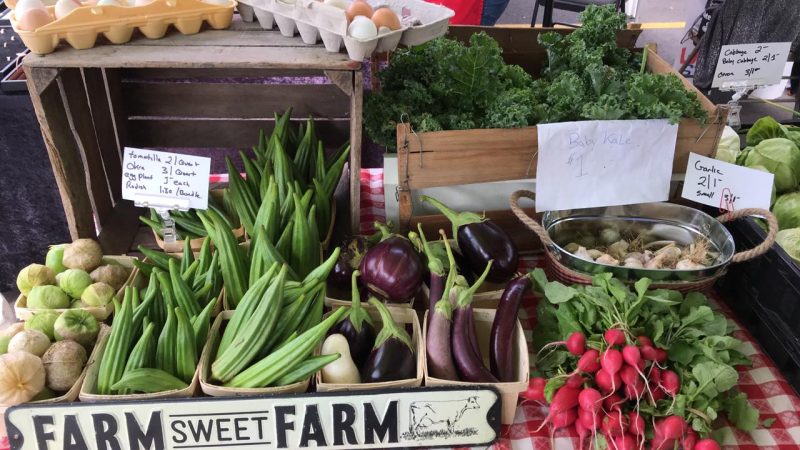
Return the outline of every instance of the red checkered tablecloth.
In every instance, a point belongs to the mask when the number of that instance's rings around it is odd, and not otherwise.
[[[740,370],[739,389],[747,394],[751,402],[761,412],[761,420],[775,419],[770,428],[760,428],[751,433],[742,432],[725,423],[722,428],[724,435],[721,445],[723,450],[800,450],[800,398],[777,368],[774,363],[763,351],[750,333],[742,327],[730,310],[716,295],[712,295],[712,306],[724,313],[735,326],[734,336],[744,342],[743,352],[753,360],[752,368]],[[509,426],[503,426],[502,437],[492,448],[499,450],[511,449],[560,450],[578,449],[578,438],[574,428],[558,431],[552,439],[546,426],[536,433],[547,413],[547,407],[534,403],[525,403],[518,406],[514,423]],[[385,220],[382,169],[361,169],[361,232],[371,232],[374,220]],[[536,298],[531,296],[525,300],[519,316],[529,342],[532,330],[536,325]],[[521,269],[530,270],[542,264],[541,258],[529,257],[522,260]]]

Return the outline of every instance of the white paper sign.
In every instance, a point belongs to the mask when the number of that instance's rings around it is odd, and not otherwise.
[[[770,173],[733,164],[691,153],[689,159],[682,193],[682,197],[699,203],[729,211],[747,208],[762,208],[768,210],[770,206],[774,175]]]
[[[479,387],[395,389],[229,398],[166,399],[149,401],[58,404],[25,404],[9,409],[5,416],[11,450],[71,449],[82,450],[117,449],[271,449],[371,449],[452,446],[478,446],[486,449],[499,435],[501,415],[499,393],[493,388]]]
[[[785,64],[788,58],[791,44],[790,42],[778,42],[774,43],[748,44],[736,44],[722,46],[711,87],[727,89],[745,87],[770,85],[780,82]]]
[[[210,166],[210,158],[126,147],[124,151],[122,186],[122,198],[138,202],[147,201],[152,205],[165,206],[171,209],[182,203],[188,208],[207,209]]]
[[[569,122],[538,125],[538,159],[536,193],[536,211],[560,210],[665,201],[668,197],[678,126],[660,120],[625,120]]]

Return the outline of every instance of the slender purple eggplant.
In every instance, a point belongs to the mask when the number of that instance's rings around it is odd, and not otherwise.
[[[455,281],[457,271],[453,255],[447,240],[445,239],[445,244],[451,264],[446,280],[443,284],[443,291],[440,298],[428,312],[428,327],[426,333],[426,348],[429,373],[435,378],[458,381],[459,377],[452,355],[451,344],[452,315],[453,309],[450,300],[450,293]]]
[[[358,283],[359,271],[354,271],[351,278],[352,290],[352,303],[347,314],[340,319],[341,320],[329,330],[328,334],[341,334],[346,338],[350,350],[350,354],[356,366],[361,367],[367,359],[375,343],[376,336],[376,332],[370,316],[361,304],[361,295],[358,288]]]
[[[472,342],[475,332],[472,320],[473,310],[471,304],[476,290],[486,279],[493,263],[491,259],[479,279],[470,287],[466,289],[460,286],[456,286],[457,298],[454,313],[452,336],[451,340],[453,356],[461,381],[481,383],[494,383],[498,382],[497,378],[487,369],[473,347]]]
[[[465,334],[469,337],[469,343],[471,348],[475,354],[477,359],[482,361],[483,360],[479,344],[477,340],[477,333],[476,326],[474,322],[474,318],[472,314],[465,316],[468,322],[467,326],[471,331]],[[460,274],[456,277],[455,286],[458,286],[461,292],[462,292],[470,288],[470,281]],[[451,303],[455,303],[456,299],[451,299]],[[459,290],[453,290],[454,293]]]
[[[418,224],[419,234],[412,232],[409,233],[409,239],[414,242],[420,252],[423,256],[427,264],[429,281],[428,285],[429,289],[429,302],[428,307],[429,311],[433,311],[435,305],[442,297],[445,281],[450,265],[449,261],[443,262],[438,254],[436,254],[431,245],[426,238],[420,224]],[[448,258],[447,253],[444,258]]]
[[[516,326],[518,311],[523,298],[530,290],[533,285],[529,275],[521,275],[508,283],[500,299],[492,326],[490,337],[490,364],[491,372],[502,382],[512,382],[517,380],[517,375],[513,362],[513,333]]]
[[[472,212],[456,212],[437,200],[428,196],[423,195],[420,200],[430,203],[449,219],[453,227],[453,235],[457,240],[458,246],[470,269],[474,273],[480,273],[490,260],[494,261],[492,268],[487,279],[492,282],[505,283],[517,273],[519,257],[516,247],[508,234],[491,220]]]
[[[421,286],[423,267],[420,257],[409,240],[399,235],[389,233],[385,226],[376,223],[384,231],[385,239],[368,250],[361,261],[360,269],[362,281],[372,294],[391,303],[402,303],[410,301],[417,293]]]
[[[382,382],[414,378],[416,374],[416,359],[412,345],[411,338],[403,327],[394,322],[388,309],[377,299],[371,298],[370,303],[378,309],[382,322],[382,328],[377,337],[373,348],[366,362],[361,370],[361,379],[363,383]]]

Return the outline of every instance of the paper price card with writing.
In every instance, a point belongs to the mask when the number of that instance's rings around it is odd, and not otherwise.
[[[722,46],[716,68],[712,84],[714,88],[730,89],[777,84],[781,80],[786,62],[788,58],[791,44],[790,42],[777,42],[773,43],[749,44],[736,44]]]
[[[732,164],[691,153],[689,159],[682,193],[682,197],[699,203],[729,211],[747,208],[762,208],[768,210],[770,206],[774,177],[771,173]]]
[[[150,204],[167,207],[181,206],[181,209],[193,208],[202,210],[207,209],[210,166],[210,158],[126,147],[124,150],[122,192],[123,198],[137,202],[145,201]]]
[[[610,120],[569,122],[538,125],[538,160],[536,190],[536,211],[562,210],[663,201],[668,199],[678,125],[670,125],[666,120]]]

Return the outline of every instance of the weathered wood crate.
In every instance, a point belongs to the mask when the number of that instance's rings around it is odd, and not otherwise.
[[[127,146],[178,152],[201,148],[200,154],[212,157],[212,167],[225,167],[218,162],[233,149],[248,149],[257,143],[259,130],[272,131],[275,113],[292,107],[295,120],[315,116],[317,135],[332,147],[351,140],[350,167],[350,203],[358,205],[361,146],[362,64],[348,60],[346,55],[329,53],[321,46],[307,46],[298,40],[283,37],[276,31],[264,31],[256,24],[246,24],[236,19],[230,29],[186,36],[175,33],[159,40],[136,39],[123,46],[100,46],[86,50],[63,49],[46,56],[27,55],[23,63],[31,96],[58,185],[72,238],[98,237],[107,254],[125,253],[138,241],[152,241],[152,232],[140,227],[137,217],[142,211],[121,198],[122,149]],[[350,211],[349,205],[340,205],[339,211]]]
[[[400,227],[404,230],[415,227],[418,222],[422,224],[427,235],[435,235],[438,228],[450,229],[446,220],[441,215],[415,216],[412,210],[412,191],[424,188],[535,178],[537,166],[537,130],[536,126],[514,129],[480,129],[414,133],[408,124],[399,124],[397,131],[397,139],[399,190],[398,194]],[[706,156],[713,156],[726,121],[727,111],[722,107],[716,106],[684,78],[679,76],[687,89],[696,93],[709,118],[705,126],[694,119],[683,119],[679,124],[673,168],[673,173],[685,173],[690,151]],[[487,211],[486,215],[508,231],[521,250],[534,250],[540,247],[540,243],[516,218],[509,210]],[[678,73],[652,49],[645,49],[649,52],[646,69],[654,73]],[[528,63],[528,70],[539,65]]]

